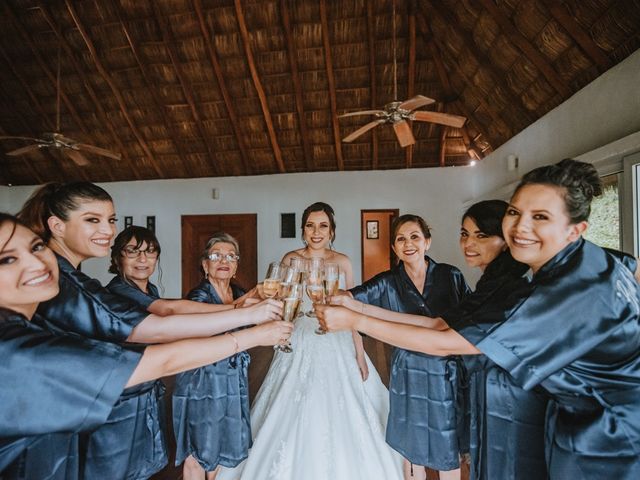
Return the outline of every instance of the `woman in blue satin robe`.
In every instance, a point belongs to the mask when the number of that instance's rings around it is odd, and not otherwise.
[[[487,480],[497,478],[505,480],[544,480],[547,476],[544,449],[544,428],[548,397],[541,389],[527,391],[518,386],[508,374],[483,355],[463,356],[467,373],[467,407],[470,418],[467,422],[470,429],[470,480]],[[483,274],[476,286],[476,290],[464,298],[461,303],[443,314],[441,318],[460,329],[464,325],[465,319],[471,317],[495,291],[520,280],[529,267],[514,260],[508,251],[502,232],[501,225],[508,203],[500,200],[488,200],[474,204],[463,214],[460,237],[460,244],[467,266],[481,268]]]
[[[237,350],[240,343],[248,347],[283,340],[280,333],[255,330],[238,332],[235,338],[218,338],[182,341],[178,344],[152,346],[147,348],[121,347],[112,343],[80,338],[76,335],[58,334],[38,326],[36,310],[38,303],[57,295],[59,290],[57,261],[53,253],[40,238],[12,216],[0,213],[0,356],[4,359],[0,366],[0,405],[0,477],[7,479],[70,479],[85,478],[79,470],[81,461],[77,432],[91,430],[105,422],[123,389],[169,374],[197,367],[225,357]],[[291,330],[283,321],[281,331]]]
[[[115,233],[115,214],[112,200],[108,193],[101,188],[87,181],[67,184],[48,184],[36,191],[21,210],[20,216],[36,230],[42,234],[56,254],[60,272],[60,293],[54,298],[39,305],[38,310],[48,329],[59,332],[73,332],[85,337],[114,342],[157,343],[192,337],[208,336],[256,322],[252,316],[262,321],[276,318],[275,305],[265,306],[270,312],[251,312],[229,311],[227,318],[218,320],[210,315],[177,315],[162,317],[151,314],[137,302],[111,292],[77,269],[80,262],[89,258],[105,256]],[[84,467],[87,476],[104,476],[110,478],[147,478],[165,465],[167,458],[162,431],[159,427],[160,407],[157,399],[162,393],[161,384],[154,382],[125,392],[108,427],[81,439],[82,447],[87,452]],[[202,308],[202,304],[188,302],[199,307],[185,312],[214,311],[221,308]],[[164,300],[156,300],[146,308],[150,308]],[[130,451],[136,451],[137,455],[132,457]]]
[[[496,311],[486,310],[491,318],[502,317],[498,323],[486,322],[482,311],[475,311],[472,323],[461,330],[420,328],[364,318],[357,313],[338,308],[321,308],[319,315],[326,328],[333,329],[355,328],[384,341],[440,355],[455,353],[470,354],[483,353],[512,376],[515,382],[527,391],[539,385],[553,398],[545,429],[548,472],[551,479],[593,479],[612,478],[629,480],[640,477],[640,291],[629,266],[607,251],[581,238],[587,224],[592,197],[601,194],[601,182],[593,165],[573,160],[564,160],[556,164],[539,168],[527,173],[517,188],[503,221],[503,232],[513,257],[529,266],[533,274],[531,281],[523,280],[498,291],[488,302],[502,306]]]
[[[225,360],[178,375],[173,395],[173,422],[177,445],[176,466],[184,461],[183,478],[187,480],[202,478],[203,471],[207,472],[207,479],[215,478],[219,466],[235,467],[247,457],[252,441],[251,435],[248,378],[249,353],[243,351]],[[187,299],[212,304],[230,304],[244,294],[243,290],[231,283],[237,269],[239,257],[239,246],[236,239],[225,233],[218,233],[208,240],[201,258],[205,279],[188,293]]]
[[[390,407],[386,438],[388,444],[404,456],[411,465],[405,464],[405,477],[412,478],[414,468],[424,466],[440,471],[458,470],[460,466],[460,453],[466,451],[464,429],[464,414],[460,389],[465,376],[463,363],[459,357],[441,358],[403,349],[395,349],[392,358],[390,385]],[[398,312],[432,316],[437,316],[459,302],[468,289],[462,273],[453,266],[438,263],[425,255],[431,240],[429,228],[421,217],[413,215],[402,215],[392,225],[393,248],[400,261],[398,265],[390,270],[377,275],[361,285],[349,290],[356,300]]]

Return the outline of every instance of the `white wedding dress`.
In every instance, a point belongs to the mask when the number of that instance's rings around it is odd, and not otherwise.
[[[305,316],[297,319],[291,341],[293,353],[276,352],[251,410],[251,424],[254,441],[247,460],[232,469],[223,468],[216,479],[226,480],[402,480],[402,457],[385,443],[385,431],[388,412],[388,393],[368,357],[369,378],[363,383],[355,357],[355,349],[350,331],[318,335],[313,332],[319,326],[316,319]],[[305,302],[303,312],[309,308],[309,303]]]

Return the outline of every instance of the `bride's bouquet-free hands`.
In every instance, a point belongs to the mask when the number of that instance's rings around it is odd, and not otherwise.
[[[266,299],[239,309],[249,316],[246,318],[250,319],[250,323],[258,325],[275,320],[281,320],[283,311],[283,302],[273,299]]]
[[[256,343],[261,346],[272,346],[285,343],[288,341],[292,333],[293,327],[292,323],[279,320],[274,321],[269,321],[248,329],[254,337]]]

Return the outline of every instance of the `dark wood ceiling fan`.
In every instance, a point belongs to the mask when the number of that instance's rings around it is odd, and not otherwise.
[[[392,19],[393,27],[393,67],[394,89],[394,101],[387,104],[381,110],[366,110],[347,113],[339,116],[340,118],[345,117],[364,115],[373,115],[378,118],[361,127],[344,138],[343,142],[351,142],[365,133],[379,125],[387,123],[392,124],[397,138],[401,147],[413,145],[416,141],[408,121],[422,121],[460,128],[465,124],[466,118],[461,116],[431,111],[416,111],[416,109],[435,103],[434,99],[419,94],[405,101],[397,101],[397,62],[396,39],[396,26],[395,19],[396,15],[395,0],[393,0],[393,15]]]
[[[61,94],[60,79],[60,50],[58,51],[57,84],[56,131],[43,133],[40,138],[36,138],[21,136],[0,136],[0,140],[17,140],[30,142],[30,144],[7,152],[6,155],[11,156],[16,156],[27,155],[43,148],[56,149],[60,154],[69,158],[78,166],[85,166],[89,164],[89,160],[84,153],[101,156],[117,160],[121,160],[121,155],[106,149],[83,143],[77,141],[67,137],[60,133],[60,98]]]

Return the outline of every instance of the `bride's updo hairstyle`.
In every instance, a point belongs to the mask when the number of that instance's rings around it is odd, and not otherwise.
[[[524,186],[532,184],[548,185],[564,189],[564,199],[566,211],[572,225],[589,219],[592,199],[602,194],[602,183],[597,171],[592,164],[570,159],[565,159],[557,163],[537,168],[524,175],[514,194]]]
[[[36,190],[25,203],[17,216],[22,222],[48,242],[51,237],[51,232],[48,225],[48,219],[54,215],[64,221],[68,220],[70,212],[77,210],[83,201],[104,201],[113,202],[112,197],[102,188],[90,182],[81,181],[68,183],[48,183]]]
[[[334,211],[332,207],[326,203],[322,202],[315,202],[307,207],[304,211],[302,215],[301,226],[302,238],[304,242],[304,236],[305,226],[307,222],[309,215],[314,212],[324,212],[327,216],[329,220],[331,232],[331,244],[335,241],[336,224],[334,216]]]

